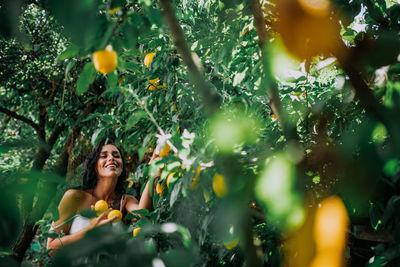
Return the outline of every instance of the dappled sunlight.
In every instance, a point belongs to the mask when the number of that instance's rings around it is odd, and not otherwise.
[[[24,0],[2,1],[0,9],[4,21],[0,28],[0,198],[2,217],[0,221],[0,266],[133,266],[272,266],[305,267],[396,266],[400,253],[396,241],[400,232],[399,196],[400,180],[400,83],[398,75],[400,69],[399,2],[394,0],[255,0],[149,1],[38,0],[28,5]]]

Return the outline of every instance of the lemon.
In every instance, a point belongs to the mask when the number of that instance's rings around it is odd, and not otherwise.
[[[108,214],[107,218],[109,219],[113,217],[118,215],[119,216],[112,221],[115,222],[121,221],[122,217],[122,213],[118,210],[111,210]]]
[[[109,207],[106,201],[104,200],[99,200],[95,203],[94,208],[94,209],[97,213],[97,215],[99,215],[107,210],[108,210]]]
[[[215,174],[213,178],[212,185],[212,187],[215,193],[218,197],[222,197],[227,194],[227,189],[224,176],[219,174]]]
[[[161,184],[162,183],[157,183],[156,188],[157,195],[158,193],[161,197],[165,188],[165,185]]]
[[[175,173],[176,172],[173,172],[169,174],[167,178],[167,183],[166,181],[167,184],[167,186],[168,188],[171,181],[172,180]]]
[[[198,188],[199,182],[199,177],[194,177],[191,184],[191,189],[195,189]]]
[[[156,79],[149,80],[149,85],[147,86],[148,90],[152,91],[153,90],[163,88],[167,86],[166,83],[162,83],[161,79],[159,78],[154,78]]]
[[[237,246],[239,242],[239,239],[238,238],[234,238],[232,241],[228,242],[223,242],[225,247],[229,250],[230,250]]]
[[[122,8],[118,7],[115,7],[117,8],[112,8],[114,9],[109,10],[109,14],[111,14],[111,15],[116,13],[117,12]]]
[[[200,179],[199,178],[200,173],[203,168],[202,166],[198,166],[197,169],[196,174],[192,181],[191,185],[191,189],[196,189],[198,187]]]
[[[139,232],[141,229],[140,227],[136,227],[138,228],[134,228],[133,231],[133,237],[136,237]]]
[[[95,68],[99,73],[106,74],[113,72],[116,69],[117,65],[117,55],[115,51],[113,49],[111,45],[108,45],[104,50],[100,50],[93,53],[93,61]]]
[[[170,150],[170,146],[166,143],[162,150],[160,151],[159,156],[160,157],[162,157],[167,156]]]
[[[151,63],[153,58],[155,54],[155,52],[153,52],[146,54],[146,55],[144,59],[144,64],[146,65],[147,69]]]
[[[314,237],[316,244],[317,250],[329,249],[333,249],[338,251],[342,251],[345,247],[347,231],[349,220],[346,208],[341,199],[337,196],[332,196],[323,200],[320,207],[317,211],[315,216],[314,227]]]

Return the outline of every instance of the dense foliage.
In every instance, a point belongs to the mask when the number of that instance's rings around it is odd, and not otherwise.
[[[400,5],[392,0],[348,0],[316,1],[327,8],[310,7],[308,0],[252,1],[200,0],[168,1],[90,0],[44,1],[0,1],[0,15],[17,8],[18,17],[4,16],[0,42],[0,189],[1,212],[0,261],[11,266],[23,260],[39,264],[66,266],[87,264],[128,266],[135,264],[142,266],[281,266],[308,266],[317,254],[311,223],[322,200],[331,195],[339,195],[346,207],[350,222],[344,260],[348,265],[395,266],[400,256],[398,244],[400,227],[398,210],[399,192],[400,127],[397,121],[400,110]],[[57,204],[65,190],[80,183],[81,166],[90,149],[105,137],[115,138],[124,151],[129,175],[126,191],[138,198],[147,180],[154,184],[153,211],[141,210],[127,216],[133,223],[100,227],[88,233],[83,240],[66,247],[51,258],[47,254],[46,237],[58,235],[50,231],[50,223],[57,219]],[[106,75],[96,72],[91,55],[111,44],[118,56],[118,69]],[[169,155],[147,164],[154,149],[167,143],[172,147]],[[143,63],[148,53],[155,53],[148,67]],[[175,31],[172,23],[175,18],[183,32]],[[131,232],[139,227],[140,231],[133,237]],[[154,178],[161,167],[161,177]]]

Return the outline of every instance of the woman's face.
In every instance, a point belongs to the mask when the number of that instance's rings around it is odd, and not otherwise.
[[[97,160],[96,170],[99,177],[103,177],[114,176],[118,177],[121,175],[123,168],[123,163],[122,158],[119,151],[116,146],[109,144],[108,145],[104,145],[101,150],[98,161]]]

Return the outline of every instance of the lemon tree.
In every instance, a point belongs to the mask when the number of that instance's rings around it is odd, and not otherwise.
[[[287,0],[281,1],[157,1],[65,1],[45,0],[26,5],[26,1],[5,2],[0,8],[4,21],[0,28],[0,135],[0,175],[5,194],[0,197],[4,203],[18,203],[16,207],[1,207],[6,236],[0,242],[3,255],[15,254],[18,261],[29,260],[35,264],[75,262],[81,257],[91,265],[108,265],[113,258],[122,266],[134,258],[137,265],[173,265],[172,258],[179,258],[185,266],[193,265],[306,266],[337,262],[348,250],[351,262],[360,265],[394,265],[398,257],[392,237],[398,230],[397,197],[399,162],[398,106],[399,4],[395,1],[340,0],[328,1]],[[66,189],[80,184],[79,175],[89,151],[103,138],[113,138],[123,149],[126,169],[129,174],[125,192],[139,198],[147,181],[153,184],[153,211],[139,210],[126,214],[127,225],[97,228],[82,240],[60,251],[62,262],[48,258],[45,243],[49,233],[51,219],[56,218],[58,200]],[[307,246],[318,241],[330,240],[341,248],[330,254],[324,252],[326,247]],[[327,238],[326,221],[338,223],[338,239]],[[345,210],[348,214],[351,238],[358,242],[347,243],[343,235]],[[162,136],[168,138],[168,147],[152,155]],[[326,205],[322,200],[337,194],[343,203]],[[363,236],[376,236],[376,250],[363,240]],[[14,258],[1,257],[9,267],[13,265]],[[236,231],[227,238],[226,233],[232,225]],[[38,240],[32,240],[39,226]],[[362,231],[373,228],[374,235]],[[315,218],[308,210],[316,208]]]

